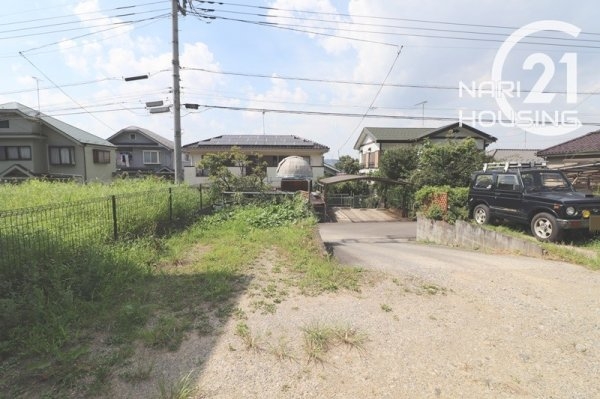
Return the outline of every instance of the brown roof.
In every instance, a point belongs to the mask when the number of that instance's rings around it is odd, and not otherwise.
[[[581,154],[600,153],[600,130],[598,130],[556,145],[537,152],[538,157],[539,156],[568,155]]]

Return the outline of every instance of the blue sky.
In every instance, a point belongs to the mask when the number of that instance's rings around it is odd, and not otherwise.
[[[213,20],[194,15],[188,4],[188,16],[180,16],[181,102],[199,104],[199,110],[182,110],[182,144],[224,134],[293,134],[330,146],[329,159],[345,154],[358,155],[352,148],[363,127],[443,126],[458,118],[459,111],[472,116],[482,116],[484,124],[469,123],[499,139],[494,148],[545,148],[599,128],[600,40],[595,2],[452,0],[360,0],[342,1],[320,0],[239,0],[231,2],[190,2],[196,12]],[[34,108],[40,107],[41,111],[105,138],[130,124],[143,127],[173,139],[173,113],[149,114],[145,102],[159,100],[172,105],[171,36],[170,1],[131,0],[45,1],[15,2],[0,22],[0,103],[17,101]],[[498,115],[499,105],[489,94],[473,98],[458,93],[459,82],[480,84],[491,80],[492,67],[500,46],[518,29],[536,21],[561,21],[581,29],[576,37],[551,29],[528,33],[527,37],[514,45],[502,67],[502,81],[518,82],[524,91],[509,101],[513,110],[575,113],[584,126],[562,135],[537,135],[515,126],[502,126],[489,118]],[[523,99],[545,72],[548,78],[543,90],[559,93],[547,104]],[[150,74],[147,80],[124,82],[123,77]],[[568,101],[564,91],[576,86],[576,99]],[[530,70],[522,67],[529,56],[535,61]],[[562,59],[569,53],[570,63]],[[560,26],[549,22],[545,26]]]

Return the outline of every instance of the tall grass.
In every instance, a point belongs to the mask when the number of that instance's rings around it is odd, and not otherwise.
[[[69,202],[73,202],[117,195],[155,190],[172,186],[167,180],[159,178],[148,178],[146,179],[118,179],[109,184],[91,182],[85,185],[74,182],[52,182],[36,180],[28,180],[18,184],[0,184],[0,211]]]
[[[106,389],[110,376],[132,356],[138,344],[158,350],[176,350],[189,333],[205,334],[213,330],[214,319],[228,317],[233,302],[246,288],[254,271],[249,269],[265,251],[278,253],[274,266],[289,274],[285,280],[309,293],[345,288],[356,289],[360,275],[357,270],[342,267],[322,253],[315,239],[316,222],[302,201],[297,200],[276,205],[268,204],[225,209],[217,214],[202,217],[194,224],[169,236],[151,235],[109,244],[94,243],[78,249],[67,258],[49,257],[36,259],[20,267],[2,269],[0,280],[0,391],[12,397],[56,397],[91,396]]]

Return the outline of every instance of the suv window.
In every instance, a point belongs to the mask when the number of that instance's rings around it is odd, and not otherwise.
[[[502,190],[519,191],[520,187],[517,176],[510,174],[504,174],[502,175],[498,175],[497,186],[497,190]]]
[[[492,187],[493,180],[493,176],[488,174],[481,174],[476,177],[473,187],[476,189],[483,190],[490,190]]]
[[[562,188],[566,188],[569,186],[568,182],[564,179],[563,175],[556,173],[546,173],[542,172],[544,173],[540,173],[541,182],[543,187],[551,189]]]

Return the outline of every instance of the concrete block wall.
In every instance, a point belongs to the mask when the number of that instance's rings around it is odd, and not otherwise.
[[[435,221],[419,215],[417,219],[417,234],[416,239],[419,241],[431,242],[439,244],[489,252],[517,253],[521,255],[543,258],[545,254],[545,250],[539,245],[533,242],[505,235],[494,231],[483,229],[476,225],[463,221],[458,221],[453,225],[443,221]]]

